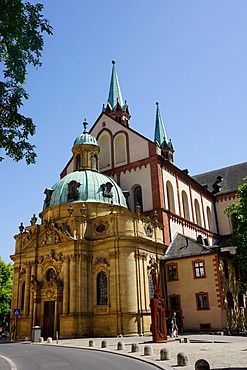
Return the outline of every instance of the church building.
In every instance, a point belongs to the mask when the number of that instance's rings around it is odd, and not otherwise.
[[[240,273],[232,265],[232,247],[225,242],[231,233],[231,223],[223,211],[228,204],[236,200],[237,189],[247,174],[247,163],[241,164],[191,177],[187,170],[180,170],[174,163],[174,148],[166,133],[158,103],[156,103],[156,116],[153,141],[145,137],[130,126],[130,110],[122,95],[114,61],[113,62],[108,101],[98,118],[89,131],[85,121],[83,133],[74,140],[71,157],[61,173],[59,181],[45,189],[45,198],[39,224],[34,214],[28,226],[20,225],[20,233],[15,236],[16,244],[15,252],[11,257],[14,263],[14,276],[12,308],[20,308],[20,315],[17,320],[17,337],[22,338],[31,335],[32,326],[39,325],[45,338],[58,332],[60,338],[91,336],[140,335],[150,334],[151,315],[150,310],[150,300],[154,293],[150,271],[154,267],[159,275],[168,317],[175,310],[181,330],[243,330],[247,325],[245,297],[239,290]]]

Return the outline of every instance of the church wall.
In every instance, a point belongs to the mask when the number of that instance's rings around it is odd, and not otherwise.
[[[239,202],[236,196],[237,195],[230,193],[232,194],[220,195],[222,196],[217,196],[216,205],[216,209],[218,220],[219,234],[223,235],[227,235],[231,234],[232,230],[231,221],[230,219],[224,212],[227,206],[230,204]]]
[[[99,140],[100,136],[104,134],[104,130],[107,131],[111,138],[111,147],[113,151],[113,158],[117,158],[114,152],[116,149],[114,146],[114,138],[123,131],[127,133],[126,139],[127,151],[129,151],[129,159],[130,163],[138,161],[144,158],[148,158],[149,155],[148,140],[147,140],[133,131],[129,129],[125,126],[108,117],[105,115],[103,115],[91,131],[91,134]]]
[[[135,210],[134,197],[134,190],[137,185],[140,185],[142,189],[143,209],[144,212],[153,209],[152,196],[152,187],[150,179],[150,167],[148,164],[146,167],[142,166],[141,168],[137,167],[137,168],[130,171],[122,172],[120,175],[120,186],[124,191],[128,190],[130,194],[129,201],[129,205],[132,212],[136,211]]]

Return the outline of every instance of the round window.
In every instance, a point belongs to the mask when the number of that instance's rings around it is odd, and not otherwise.
[[[105,231],[106,229],[106,225],[102,224],[99,224],[96,228],[96,232],[101,233]]]

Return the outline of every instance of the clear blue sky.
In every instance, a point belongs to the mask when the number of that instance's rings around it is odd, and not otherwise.
[[[59,178],[59,174],[71,156],[71,148],[74,140],[82,131],[82,123],[85,117],[91,127],[101,112],[102,104],[107,102],[111,70],[111,60],[115,59],[123,97],[128,103],[132,117],[130,123],[131,128],[153,140],[156,100],[159,102],[168,137],[172,139],[175,150],[175,163],[180,169],[188,168],[192,175],[246,161],[247,77],[247,0],[96,0],[84,1],[46,0],[41,2],[45,5],[44,14],[54,28],[54,35],[45,37],[45,45],[42,59],[43,65],[40,69],[29,68],[26,88],[30,96],[23,109],[24,114],[32,117],[37,127],[37,133],[31,140],[37,147],[37,164],[28,166],[23,162],[15,163],[6,158],[0,165],[1,180],[0,245],[0,256],[9,262],[9,255],[14,253],[14,236],[21,221],[27,226],[34,212],[37,216],[41,212],[44,198],[44,189],[53,185]]]

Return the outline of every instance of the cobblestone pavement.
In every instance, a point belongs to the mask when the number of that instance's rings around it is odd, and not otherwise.
[[[195,369],[195,364],[198,359],[205,359],[209,364],[211,369],[224,369],[238,370],[247,369],[247,337],[243,336],[200,335],[185,335],[174,340],[163,343],[152,343],[152,337],[128,337],[106,338],[92,338],[70,339],[54,341],[48,345],[55,345],[90,349],[104,351],[110,351],[120,355],[131,356],[143,361],[151,362],[161,369],[171,370],[172,369],[178,370],[182,369],[187,370]],[[188,366],[177,366],[177,357],[178,353],[183,353],[188,359]],[[160,350],[166,348],[170,355],[170,360],[160,360]],[[153,354],[144,357],[144,346],[151,346],[153,350]],[[118,342],[124,343],[126,349],[120,350],[116,349]],[[139,344],[139,352],[132,352],[132,344]],[[95,347],[89,347],[89,340],[94,340]],[[102,341],[106,341],[108,348],[101,348]],[[185,340],[188,338],[187,343],[180,343],[180,339]]]

